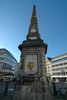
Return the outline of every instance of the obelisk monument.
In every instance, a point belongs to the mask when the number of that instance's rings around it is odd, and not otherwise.
[[[18,83],[17,83],[14,95],[13,100],[51,100],[51,96],[49,88],[47,83],[46,76],[46,68],[45,55],[47,52],[47,44],[45,43],[44,42],[41,38],[38,27],[38,22],[36,12],[36,7],[34,4],[32,14],[30,22],[29,30],[27,36],[26,35],[26,40],[23,41],[22,44],[21,43],[18,47],[21,52],[20,61],[20,65],[19,74],[21,78],[21,81]]]

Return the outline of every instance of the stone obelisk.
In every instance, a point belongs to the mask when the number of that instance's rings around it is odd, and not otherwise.
[[[23,41],[22,44],[21,43],[18,47],[21,52],[20,61],[20,65],[19,74],[21,78],[21,79],[22,80],[17,83],[14,95],[13,100],[51,100],[51,96],[49,88],[47,83],[46,76],[46,68],[45,55],[47,52],[47,44],[45,43],[44,42],[41,38],[40,33],[39,35],[38,25],[36,11],[36,7],[34,4],[33,9],[31,19],[28,33],[26,38],[27,39]]]

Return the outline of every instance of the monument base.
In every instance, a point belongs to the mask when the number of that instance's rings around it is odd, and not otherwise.
[[[13,100],[52,100],[51,97],[50,91],[47,83],[46,83],[42,80],[43,81],[39,80],[35,80],[37,81],[28,82],[30,81],[26,82],[28,81],[24,82],[26,81],[20,82],[18,82],[16,86],[15,92],[13,98]],[[47,93],[47,91],[48,91],[48,92]]]

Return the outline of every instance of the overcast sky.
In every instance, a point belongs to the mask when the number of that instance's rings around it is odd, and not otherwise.
[[[0,48],[5,48],[11,52],[17,60],[18,62],[20,59],[20,53],[21,53],[19,49],[18,48],[19,44],[21,44],[25,39],[26,41],[26,37],[28,33],[29,26],[32,13],[33,6],[34,4],[36,5],[36,9],[38,21],[39,32],[41,36],[41,37],[44,41],[44,42],[48,44],[48,47],[46,56],[51,57],[52,57],[56,56],[65,52],[67,52],[67,0],[0,0]]]

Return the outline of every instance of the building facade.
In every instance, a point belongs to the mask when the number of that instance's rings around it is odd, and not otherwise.
[[[52,75],[52,70],[51,66],[52,66],[50,61],[51,61],[52,58],[47,57],[46,60],[46,72],[48,77]]]
[[[15,68],[17,65],[17,61],[13,55],[7,50],[5,48],[1,48],[0,51],[0,77],[9,76],[14,76],[14,72]]]
[[[51,76],[54,78],[58,78],[58,79],[63,77],[66,78],[67,78],[67,52],[65,53],[64,53],[60,55],[53,57],[49,62],[48,56],[46,59],[46,65],[47,75],[48,77],[48,71],[50,73],[50,77]],[[48,63],[47,64],[47,62],[48,62]]]
[[[52,58],[51,62],[52,66],[52,75],[67,75],[67,53],[65,53],[60,55],[59,55],[53,58]]]

